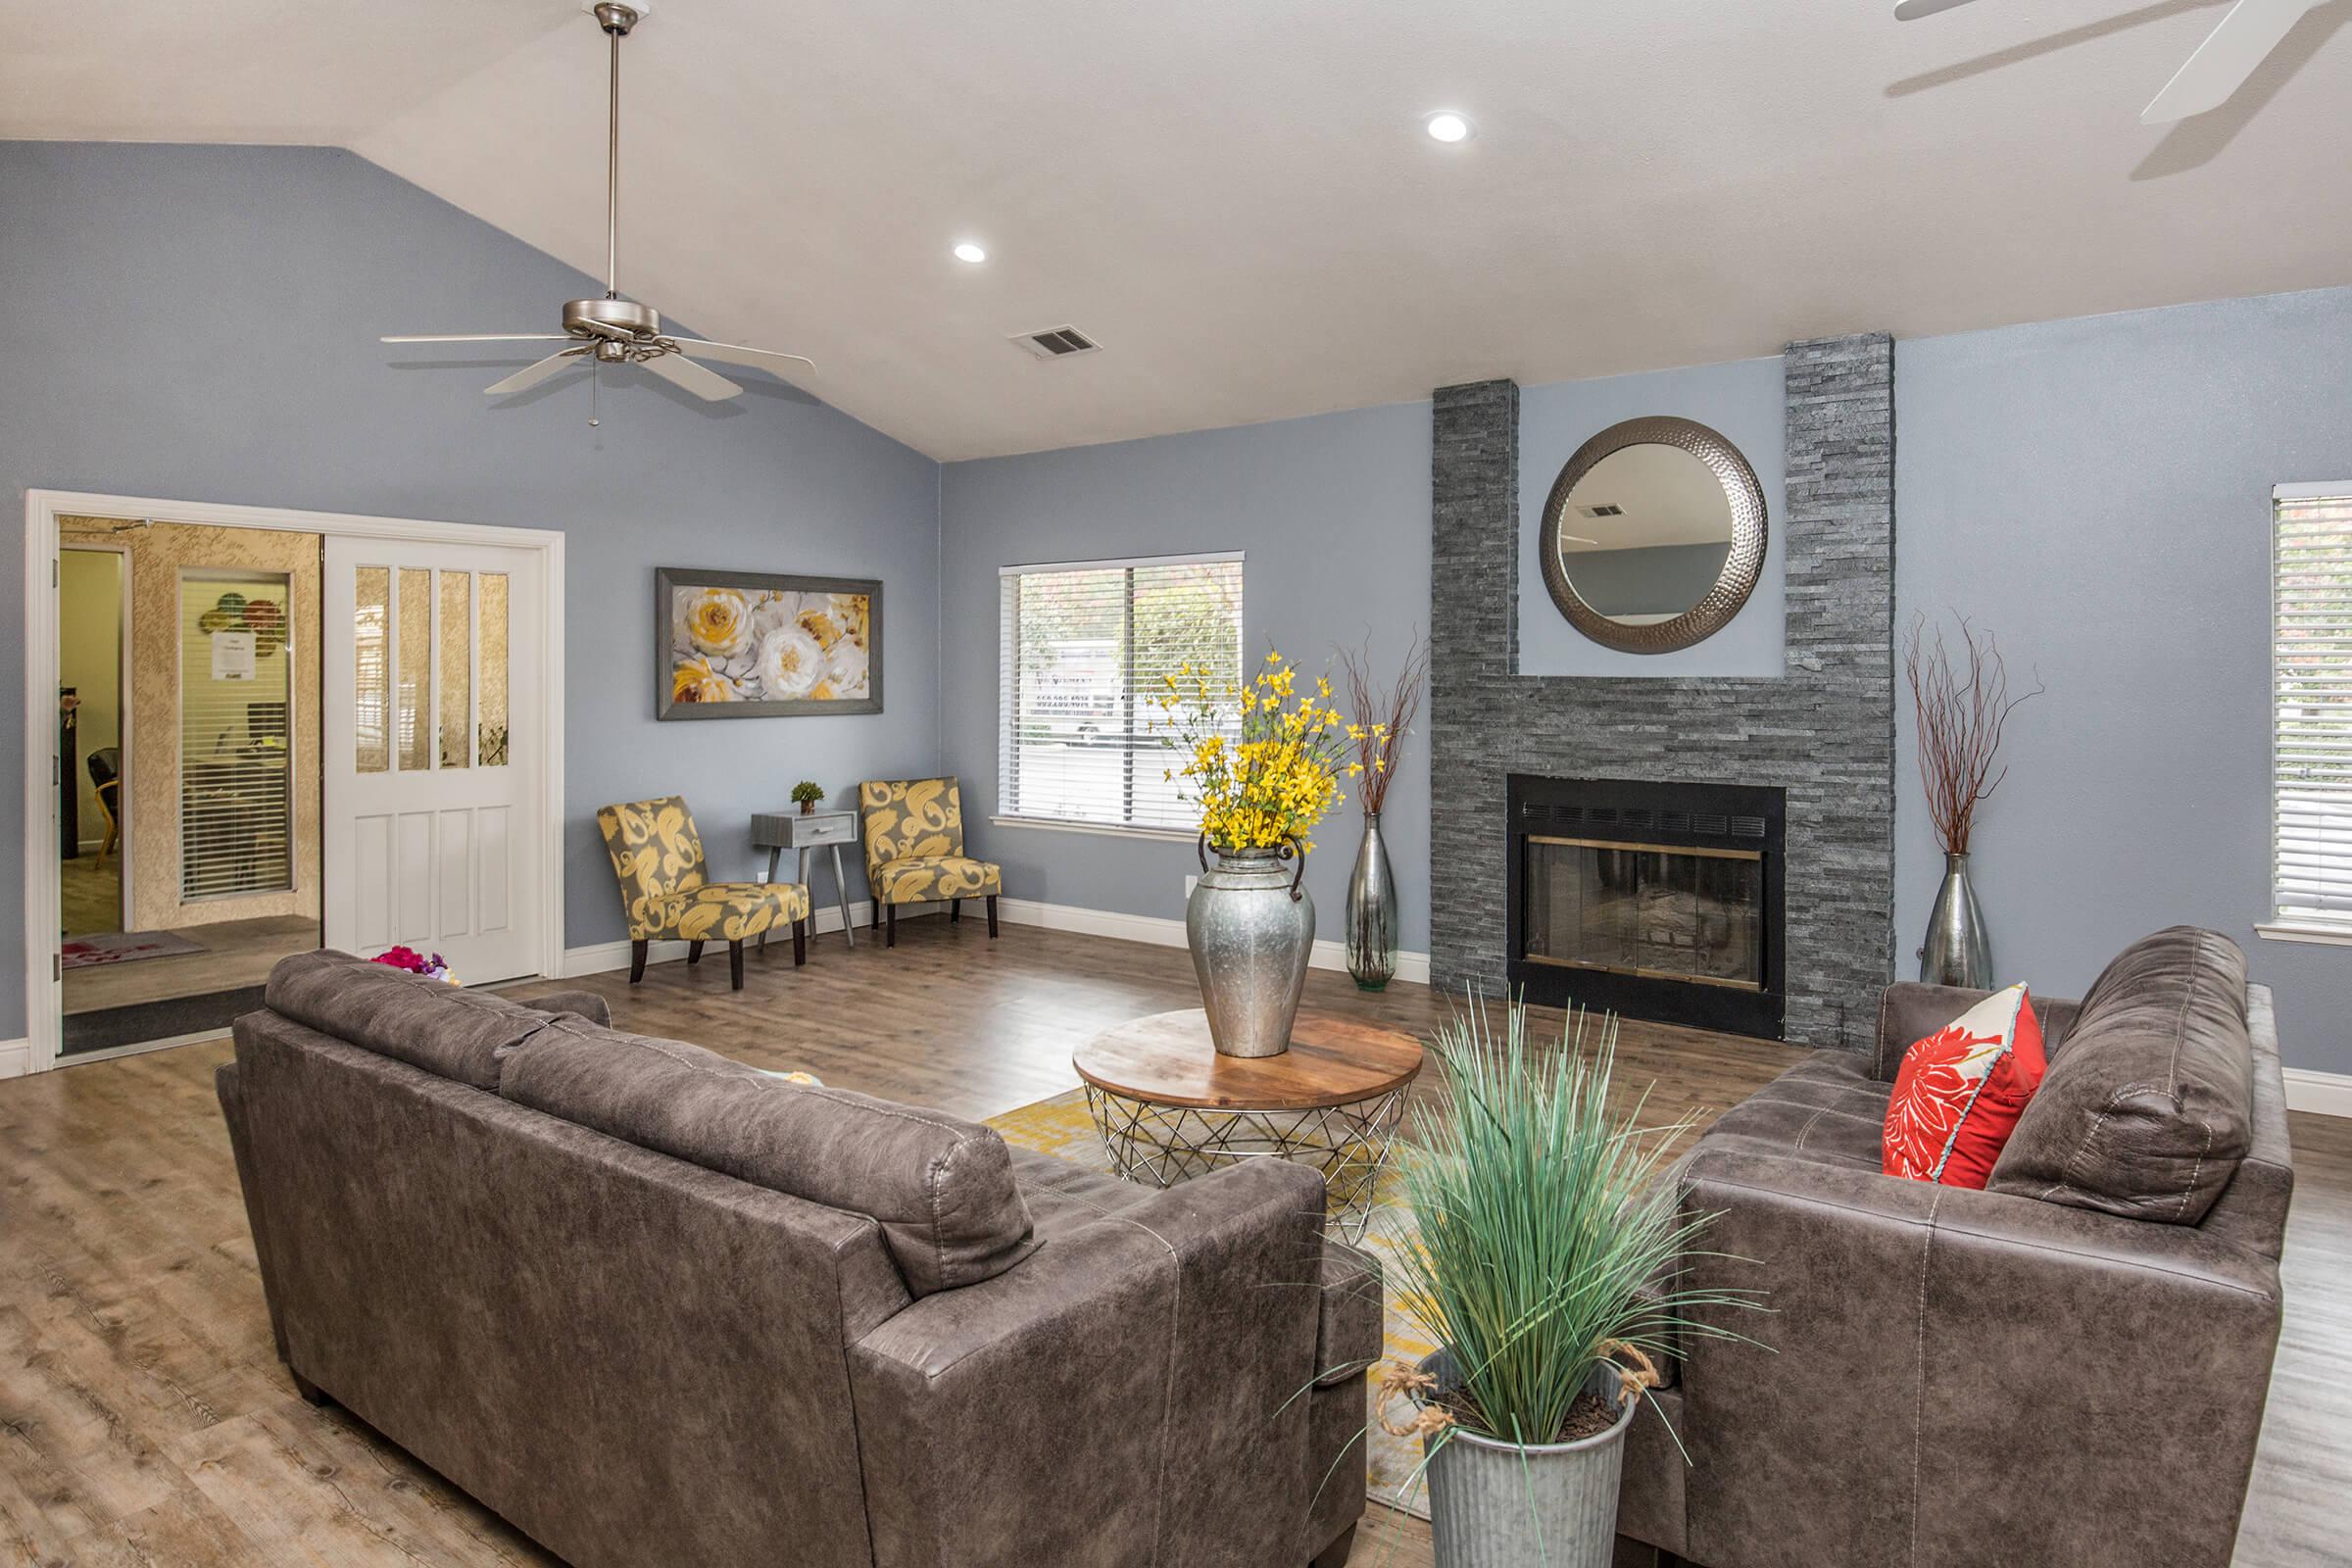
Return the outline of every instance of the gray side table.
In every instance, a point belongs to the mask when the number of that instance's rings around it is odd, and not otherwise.
[[[811,850],[830,847],[844,935],[850,947],[855,948],[855,923],[851,918],[841,847],[857,842],[858,816],[854,811],[839,810],[803,813],[796,811],[753,814],[752,837],[754,847],[769,849],[768,878],[775,882],[783,850],[798,852],[796,881],[810,887],[812,912],[815,894],[808,877],[808,859]]]

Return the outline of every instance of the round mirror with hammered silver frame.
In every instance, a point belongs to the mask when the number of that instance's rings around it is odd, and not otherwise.
[[[1763,492],[1752,468],[1734,443],[1706,425],[1679,417],[1652,416],[1624,421],[1593,436],[1569,460],[1553,485],[1543,515],[1539,555],[1547,590],[1566,618],[1592,641],[1622,652],[1653,655],[1691,647],[1728,625],[1754,590],[1764,559],[1768,524]]]

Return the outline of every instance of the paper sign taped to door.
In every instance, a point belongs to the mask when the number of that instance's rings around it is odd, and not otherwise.
[[[211,636],[211,676],[218,681],[252,680],[256,678],[256,634],[249,631],[236,632],[220,631]]]

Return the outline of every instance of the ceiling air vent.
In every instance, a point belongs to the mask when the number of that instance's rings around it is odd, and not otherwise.
[[[1585,516],[1591,518],[1614,517],[1624,515],[1624,510],[1621,506],[1613,504],[1601,504],[1582,507],[1576,509]]]
[[[1013,335],[1010,340],[1040,360],[1053,360],[1099,351],[1100,345],[1072,326],[1063,326]]]

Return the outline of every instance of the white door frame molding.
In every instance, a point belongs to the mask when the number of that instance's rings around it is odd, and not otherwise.
[[[542,654],[547,754],[542,774],[546,830],[538,891],[543,903],[541,973],[555,977],[564,973],[564,534],[556,530],[365,515],[55,490],[26,491],[24,576],[24,975],[30,1072],[56,1065],[62,1026],[62,977],[57,961],[62,891],[56,840],[58,762],[54,695],[58,681],[58,518],[70,514],[379,539],[483,545],[536,551],[542,556]]]

